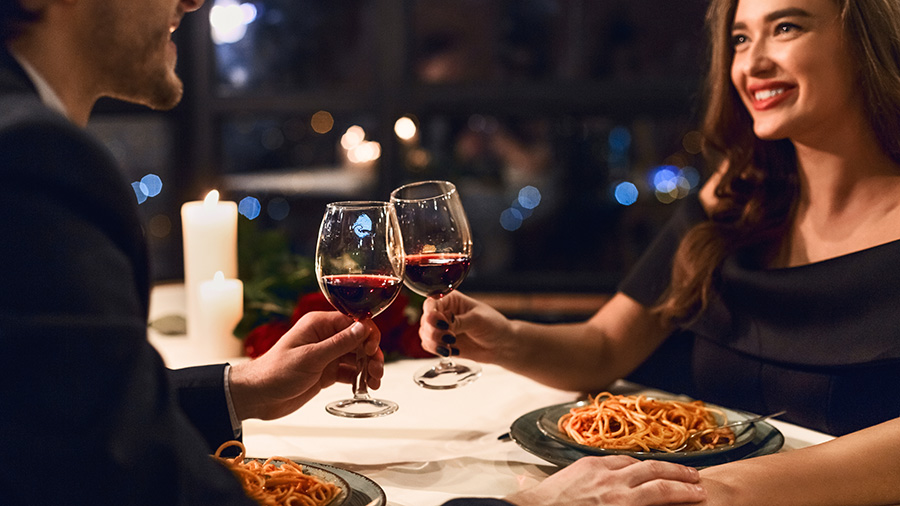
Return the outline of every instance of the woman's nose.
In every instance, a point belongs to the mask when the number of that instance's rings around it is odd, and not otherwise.
[[[774,68],[774,63],[769,54],[764,40],[752,42],[748,50],[746,65],[746,72],[750,75],[758,76],[766,73]]]

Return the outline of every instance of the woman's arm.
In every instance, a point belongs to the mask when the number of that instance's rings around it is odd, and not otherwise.
[[[570,390],[593,390],[604,387],[633,370],[664,340],[671,330],[645,307],[623,294],[617,294],[586,322],[561,324],[542,324],[508,319],[486,304],[455,291],[441,300],[428,299],[425,303],[420,334],[425,348],[432,351],[451,348],[459,350],[460,355],[483,363],[493,363],[553,387]]]
[[[793,451],[764,456],[708,468],[701,471],[701,483],[708,493],[707,506],[733,506],[754,505],[777,506],[818,506],[893,505],[900,504],[900,419],[895,419],[821,444]]]

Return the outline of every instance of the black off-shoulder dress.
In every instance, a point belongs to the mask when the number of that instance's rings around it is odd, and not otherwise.
[[[782,419],[833,435],[842,435],[900,416],[900,240],[832,259],[792,268],[768,269],[755,264],[753,256],[742,251],[726,259],[717,274],[711,304],[696,322],[672,335],[655,354],[630,377],[635,380],[680,392],[720,405],[760,413],[788,410]],[[644,305],[654,305],[668,284],[674,251],[687,228],[707,218],[696,195],[684,200],[681,207],[635,268],[620,285],[620,290]]]

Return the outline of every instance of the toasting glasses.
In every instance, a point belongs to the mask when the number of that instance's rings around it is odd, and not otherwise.
[[[469,272],[472,249],[472,240],[468,221],[455,185],[446,181],[422,181],[401,186],[391,193],[390,199],[398,215],[405,253],[406,265],[404,282],[409,289],[423,296],[440,298],[457,288]],[[423,368],[415,373],[414,380],[422,387],[434,389],[449,389],[459,387],[477,379],[481,373],[481,367],[473,361],[458,358],[444,357],[437,364]]]
[[[373,201],[328,203],[320,228],[316,254],[316,274],[320,288],[328,300],[336,309],[358,321],[373,318],[389,306],[400,292],[404,270],[404,256],[401,236],[396,212],[390,203]],[[363,418],[387,415],[397,410],[399,405],[391,401],[375,399],[369,395],[366,383],[368,357],[361,346],[356,355],[357,375],[353,385],[353,398],[328,403],[325,410],[334,415],[355,418]]]

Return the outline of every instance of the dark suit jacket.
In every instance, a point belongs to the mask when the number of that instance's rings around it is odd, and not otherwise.
[[[233,437],[223,390],[224,364],[169,372],[146,338],[149,285],[147,254],[133,193],[106,149],[83,130],[43,105],[23,69],[0,47],[0,329],[0,446],[5,464],[0,477],[0,504],[63,504],[71,502],[124,505],[249,504],[240,487],[226,469],[209,459],[210,447]]]
[[[107,150],[87,133],[43,105],[22,68],[0,46],[0,273],[0,447],[5,469],[0,475],[0,505],[42,504],[141,505],[252,505],[230,473],[210,459],[207,454],[233,435],[224,394],[224,364],[168,371],[146,338],[149,286],[148,263],[134,196]],[[453,506],[505,505],[503,500],[471,498],[450,501]]]

